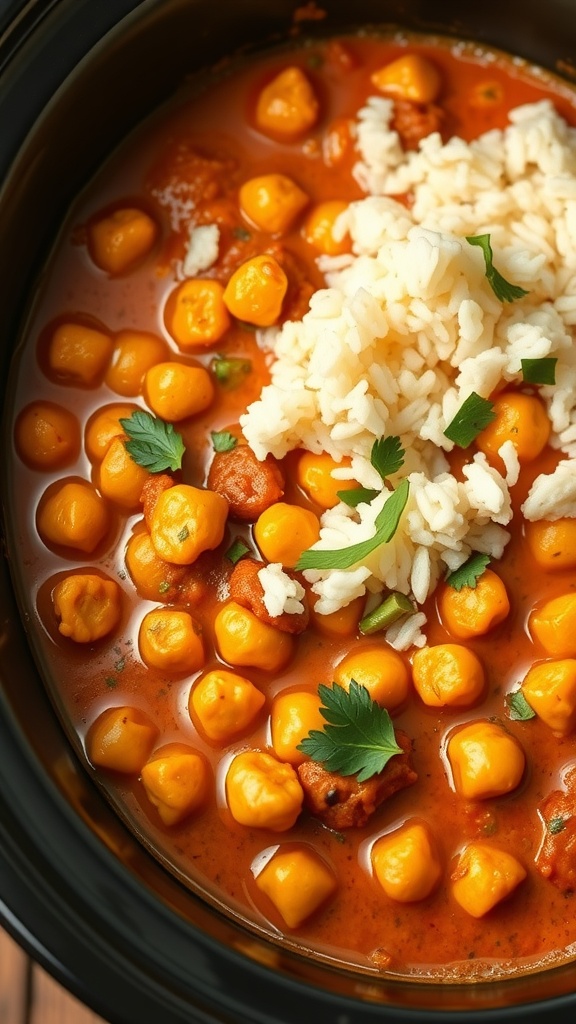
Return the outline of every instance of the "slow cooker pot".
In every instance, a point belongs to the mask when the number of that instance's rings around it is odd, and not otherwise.
[[[34,660],[10,562],[10,496],[3,484],[4,556],[0,565],[0,916],[4,925],[31,955],[76,995],[114,1024],[182,1024],[188,1022],[287,1024],[305,1016],[324,1024],[369,1024],[376,1021],[485,1021],[572,1019],[576,1008],[576,980],[572,966],[519,980],[474,986],[416,985],[338,973],[270,947],[181,886],[124,828],[75,756],[43,687],[40,668]],[[39,274],[69,202],[116,143],[190,71],[210,67],[223,55],[276,43],[288,36],[297,0],[98,0],[18,0],[0,4],[0,301],[2,380],[7,381],[10,358]],[[338,32],[365,24],[392,24],[476,39],[533,61],[576,81],[576,0],[513,0],[464,6],[457,0],[429,3],[424,0],[329,0],[321,5],[326,17],[306,23],[306,32]]]

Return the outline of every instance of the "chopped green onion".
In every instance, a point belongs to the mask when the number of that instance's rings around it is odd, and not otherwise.
[[[546,358],[530,359],[522,359],[521,364],[523,379],[526,383],[541,385],[553,385],[556,383],[555,376],[555,371],[557,362],[557,358],[551,357]]]
[[[386,628],[408,613],[413,613],[415,609],[408,597],[400,592],[391,592],[378,607],[364,617],[359,624],[359,629],[362,634],[369,635]]]
[[[250,549],[241,538],[236,538],[225,554],[226,558],[235,565],[239,561],[247,554],[249,553]]]

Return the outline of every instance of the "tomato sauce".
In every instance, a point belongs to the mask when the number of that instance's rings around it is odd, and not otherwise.
[[[511,594],[511,615],[492,632],[468,642],[488,671],[487,696],[478,707],[434,709],[411,697],[392,719],[411,738],[418,781],[383,804],[364,827],[336,833],[305,813],[286,834],[241,825],[232,818],[226,801],[225,774],[234,754],[247,748],[271,750],[269,710],[276,694],[330,684],[335,666],[351,648],[372,645],[372,637],[325,635],[313,624],[296,639],[293,658],[278,673],[242,668],[266,699],[252,729],[222,746],[208,741],[191,721],[187,700],[196,677],[219,665],[214,629],[215,612],[226,598],[231,566],[224,554],[238,537],[252,549],[251,524],[229,520],[223,542],[200,558],[202,597],[189,608],[203,635],[206,662],[198,672],[181,674],[145,666],[137,652],[141,617],[160,603],[142,598],[125,567],[125,548],[132,534],[142,530],[142,513],[110,506],[110,520],[102,540],[89,555],[44,543],[36,529],[36,508],[48,489],[62,479],[98,481],[98,474],[83,448],[65,469],[37,471],[13,453],[13,515],[19,543],[18,568],[33,647],[44,668],[54,702],[82,758],[89,728],[106,708],[128,705],[150,715],[159,732],[156,746],[184,742],[200,752],[211,770],[210,794],[198,812],[168,828],[146,796],[138,775],[90,768],[120,814],[143,842],[186,884],[272,938],[340,965],[419,978],[465,979],[515,973],[570,959],[576,946],[573,894],[562,892],[533,867],[544,833],[538,806],[557,788],[576,753],[573,734],[557,738],[539,717],[525,722],[505,718],[505,696],[517,687],[536,655],[527,635],[527,617],[537,601],[575,589],[574,570],[545,574],[538,570],[518,529],[495,568]],[[47,348],[56,326],[72,319],[110,335],[125,330],[145,331],[165,340],[172,359],[211,370],[216,355],[250,362],[237,387],[215,384],[215,399],[206,410],[176,424],[186,446],[181,479],[204,487],[212,456],[211,432],[232,429],[267,380],[270,354],[258,346],[254,331],[236,321],[217,343],[189,355],[178,352],[167,330],[164,311],[176,284],[175,269],[185,254],[191,213],[196,224],[220,224],[225,254],[203,275],[224,285],[235,267],[272,244],[265,232],[245,227],[237,209],[237,191],[242,182],[261,173],[293,176],[313,203],[331,199],[347,202],[363,197],[350,171],[356,159],[348,124],[374,90],[369,75],[408,50],[430,57],[441,73],[441,133],[471,139],[488,129],[504,127],[510,108],[548,96],[571,123],[576,123],[575,101],[568,88],[508,58],[450,42],[366,36],[311,44],[289,54],[276,52],[240,68],[227,69],[203,91],[188,86],[126,141],[80,195],[57,241],[31,312],[18,364],[14,417],[33,400],[50,400],[73,412],[82,428],[104,406],[122,402],[145,409],[142,394],[124,398],[103,383],[80,387],[58,381],[47,365]],[[452,787],[445,746],[455,727],[478,717],[500,721],[522,744],[528,762],[521,784],[508,795],[480,801],[464,801]],[[372,872],[370,854],[374,840],[411,818],[426,821],[435,833],[442,865],[442,882],[429,897],[414,903],[398,903],[384,895]],[[336,894],[293,931],[255,883],[258,866],[279,843],[311,846],[332,869],[337,880]],[[55,585],[71,572],[93,568],[119,583],[122,593],[121,620],[110,637],[85,645],[61,637],[51,601]],[[457,855],[469,841],[499,841],[527,867],[527,877],[519,888],[479,920],[457,906],[448,883]],[[320,101],[321,117],[302,142],[279,142],[256,130],[253,109],[263,86],[288,62],[305,70]],[[90,224],[120,204],[145,210],[159,227],[153,251],[126,273],[111,276],[94,264],[87,243]],[[283,318],[302,316],[311,293],[324,283],[299,222],[273,245],[289,265],[289,286]],[[534,477],[554,465],[559,455],[549,450],[523,469],[513,497],[518,509]],[[452,642],[431,597],[427,607],[429,644]],[[284,459],[287,484],[284,500],[317,510],[293,480],[294,455]]]

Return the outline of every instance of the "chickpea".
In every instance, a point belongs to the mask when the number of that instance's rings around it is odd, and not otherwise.
[[[280,694],[274,698],[271,715],[271,735],[273,751],[279,760],[297,766],[308,759],[306,755],[297,749],[298,746],[311,730],[322,730],[326,723],[320,711],[321,701],[318,695],[307,691],[293,691]]]
[[[228,601],[218,612],[215,618],[214,625],[217,648],[223,660],[235,666],[249,666],[271,672],[277,672],[286,665],[293,652],[293,640],[290,634],[281,631],[259,619],[254,613],[233,601]]]
[[[424,703],[431,707],[469,707],[479,700],[485,689],[485,677],[482,664],[474,652],[461,645],[451,644],[444,644],[424,648],[416,652],[413,659],[413,678],[415,689]]]
[[[131,536],[127,544],[125,557],[126,567],[134,585],[142,598],[149,601],[167,600],[172,587],[178,587],[187,571],[186,567],[177,567],[160,559],[153,546],[150,535],[147,531],[142,531]]]
[[[458,729],[452,735],[448,742],[447,751],[456,790],[460,795],[469,800],[480,800],[504,795],[515,789],[521,782],[525,767],[525,755],[519,742],[501,726],[496,723],[480,720]]]
[[[88,758],[93,765],[128,774],[139,773],[149,757],[159,731],[146,714],[137,708],[128,706],[121,706],[107,709],[99,715],[88,731],[86,742]]]
[[[102,331],[77,323],[61,323],[54,331],[49,344],[48,357],[49,369],[57,380],[78,386],[93,387],[100,383],[113,351],[113,342],[111,337]]]
[[[334,670],[334,681],[348,690],[352,680],[365,687],[373,700],[389,710],[394,710],[405,702],[410,688],[410,672],[401,655],[384,644],[375,644],[351,652],[342,659]]]
[[[144,387],[144,396],[149,406],[156,415],[169,422],[177,422],[206,410],[214,399],[215,391],[209,371],[200,366],[192,366],[174,362],[159,362],[146,373]]]
[[[361,596],[354,599],[347,605],[330,614],[323,615],[314,610],[318,599],[310,601],[310,614],[315,627],[323,634],[328,636],[343,637],[354,635],[358,632],[358,625],[363,614],[365,603],[365,597]],[[314,598],[313,594],[309,595]]]
[[[306,218],[303,229],[304,238],[318,253],[331,256],[342,255],[351,251],[351,239],[348,231],[342,236],[335,234],[335,225],[338,218],[348,207],[348,203],[338,200],[329,200],[315,205]]]
[[[126,440],[123,436],[113,438],[102,460],[99,470],[99,484],[102,495],[126,511],[135,511],[139,509],[141,496],[144,485],[151,475],[149,471],[136,463],[132,458],[126,448]]]
[[[178,484],[164,490],[159,496],[151,517],[150,532],[153,545],[160,558],[178,565],[192,564],[202,552],[218,547],[224,536],[228,510],[228,504],[225,499],[215,492],[183,484]]]
[[[110,528],[110,516],[106,504],[92,485],[84,481],[64,481],[56,486],[49,488],[41,500],[37,511],[37,529],[44,543],[67,547],[89,554],[96,549]]]
[[[440,93],[441,83],[440,75],[436,67],[428,58],[416,53],[409,53],[400,57],[374,72],[371,77],[371,81],[380,91],[400,99],[422,104],[434,103]]]
[[[301,847],[288,850],[278,850],[256,877],[256,885],[272,902],[289,928],[297,928],[323,905],[336,890],[337,882],[332,870],[326,864],[313,850]]]
[[[111,361],[104,379],[105,383],[110,389],[123,396],[130,397],[140,395],[147,370],[168,357],[168,347],[164,340],[151,333],[127,330],[118,334],[113,349]]]
[[[268,233],[278,235],[287,231],[308,203],[308,196],[291,178],[282,174],[268,174],[250,179],[241,186],[239,194],[240,209],[243,215],[257,228]]]
[[[209,785],[209,773],[205,759],[196,751],[182,744],[173,743],[156,750],[151,758],[143,766],[141,772],[141,780],[149,800],[156,808],[161,819],[165,825],[171,826],[179,823],[201,807],[207,798]]]
[[[166,325],[169,332],[181,350],[185,352],[202,349],[219,341],[230,327],[231,323],[228,311],[224,301],[224,288],[218,281],[209,279],[189,279],[180,284],[169,298],[166,308]]]
[[[335,479],[332,475],[332,470],[336,468],[344,468],[350,465],[350,459],[344,459],[339,464],[327,453],[323,452],[319,453],[305,451],[299,456],[296,468],[296,479],[298,484],[310,499],[324,510],[332,508],[339,503],[338,491],[350,489],[357,487],[357,482],[353,480],[344,481]]]
[[[294,568],[304,550],[308,549],[319,539],[320,527],[318,517],[310,510],[303,507],[282,502],[276,502],[268,507],[258,518],[253,529],[254,538],[264,558],[269,562],[280,562],[284,567]]]
[[[37,401],[26,406],[18,416],[15,427],[15,445],[21,459],[31,468],[46,471],[64,466],[72,462],[77,458],[80,448],[80,426],[76,416],[61,406],[48,401]]]
[[[478,580],[475,588],[465,586],[458,590],[445,584],[440,590],[438,600],[438,607],[441,618],[447,630],[454,636],[462,640],[483,635],[491,630],[508,616],[510,609],[510,603],[504,582],[490,569],[486,569]]]
[[[144,617],[140,626],[138,640],[140,654],[147,667],[178,674],[194,673],[204,665],[205,656],[201,625],[187,612],[179,610],[162,608],[150,611]]]
[[[576,659],[569,659],[544,662],[533,666],[528,672],[522,684],[522,691],[527,701],[539,717],[558,735],[565,736],[573,732],[576,727]]]
[[[288,280],[284,271],[275,258],[269,255],[258,255],[244,262],[231,276],[224,292],[224,302],[229,312],[238,319],[259,327],[267,327],[276,323],[281,313],[283,301],[288,287]]]
[[[108,215],[94,221],[88,227],[88,247],[93,260],[99,268],[112,275],[121,274],[130,269],[150,252],[156,240],[157,234],[157,226],[151,217],[142,210],[130,207],[117,209]]]
[[[255,114],[256,127],[264,134],[283,141],[291,141],[304,134],[316,123],[319,111],[319,104],[311,84],[302,70],[295,66],[289,66],[282,71],[262,89],[258,97]]]
[[[576,568],[576,518],[564,517],[554,521],[541,520],[537,521],[526,521],[524,526],[526,539],[531,553],[538,565],[547,572],[571,570]]]
[[[521,863],[509,853],[483,843],[470,843],[460,856],[452,876],[452,891],[455,899],[466,912],[476,918],[482,917],[500,902],[509,896],[526,877],[527,873]]]
[[[59,621],[59,630],[62,635],[80,643],[92,643],[106,636],[116,628],[120,620],[122,608],[120,588],[115,581],[95,575],[82,573],[69,575],[56,585],[52,593],[52,601],[55,614]]]
[[[399,902],[413,902],[426,899],[438,885],[442,872],[442,866],[435,838],[429,826],[425,822],[409,821],[401,827],[377,839],[372,848],[371,857],[374,874],[387,896]]]
[[[505,392],[495,398],[493,405],[495,419],[476,437],[476,446],[483,452],[494,467],[503,472],[504,465],[497,452],[505,441],[511,440],[517,452],[519,461],[523,464],[533,461],[542,451],[548,442],[551,426],[546,410],[540,398],[520,392]]]
[[[247,730],[254,722],[265,702],[264,694],[248,679],[224,669],[218,669],[209,672],[197,681],[192,688],[189,700],[189,709],[191,716],[197,720],[206,736],[215,743],[226,743]]]
[[[92,462],[97,463],[101,462],[112,441],[115,437],[120,436],[124,433],[119,421],[124,418],[129,418],[134,411],[138,409],[138,405],[117,403],[105,406],[95,412],[88,420],[85,431],[84,445],[87,456]]]
[[[552,599],[533,610],[529,617],[529,628],[532,635],[542,646],[548,655],[557,658],[571,658],[576,657],[576,593],[570,592]]]
[[[230,812],[236,822],[249,827],[265,828],[276,832],[288,830],[294,825],[300,813],[303,800],[303,792],[295,770],[290,765],[282,763],[270,754],[252,749],[236,755],[229,766],[226,778],[226,795]]]

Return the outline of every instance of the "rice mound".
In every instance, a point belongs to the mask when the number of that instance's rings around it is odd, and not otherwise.
[[[398,434],[406,451],[404,466],[390,484],[408,476],[410,495],[394,537],[348,570],[306,570],[321,615],[333,612],[361,594],[399,589],[421,606],[446,571],[456,569],[476,550],[499,559],[508,540],[512,515],[510,491],[519,474],[518,458],[510,441],[500,449],[506,475],[492,468],[479,452],[465,468],[463,482],[451,475],[446,455],[453,446],[443,432],[472,391],[486,398],[505,383],[522,381],[521,358],[556,357],[556,384],[538,387],[552,424],[551,445],[566,455],[552,474],[539,476],[521,509],[527,520],[576,515],[576,348],[572,331],[576,322],[576,135],[547,100],[513,109],[506,129],[490,131],[469,144],[456,137],[444,143],[437,132],[424,139],[416,152],[403,152],[397,133],[390,128],[392,102],[372,96],[357,117],[356,142],[359,158],[353,172],[367,197],[351,204],[338,220],[338,233],[352,236],[352,254],[318,259],[328,287],[315,292],[303,320],[260,333],[260,343],[274,351],[270,382],[240,420],[246,439],[260,460],[270,453],[280,459],[294,447],[327,452],[338,462],[348,457],[352,464],[335,469],[334,476],[380,490],[378,497],[353,509],[342,503],[322,515],[318,550],[344,547],[374,536],[376,516],[390,495],[369,460],[375,439]],[[466,235],[489,234],[498,272],[529,293],[520,300],[503,304],[489,287],[482,250],[466,242]],[[425,615],[419,611],[387,629],[386,638],[397,649],[425,645]],[[391,197],[407,193],[412,197],[409,207]]]

